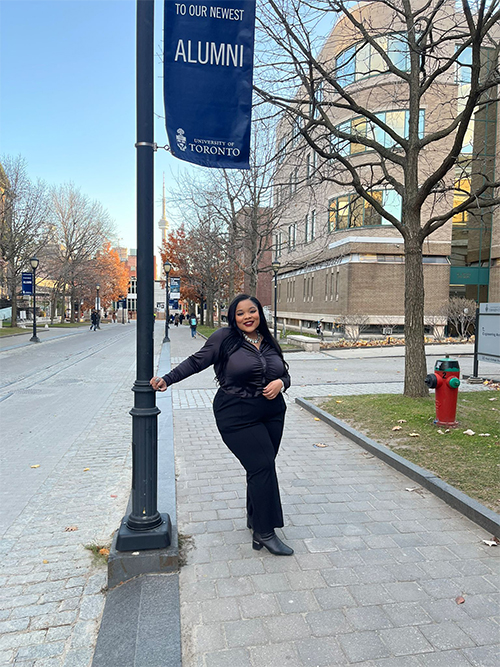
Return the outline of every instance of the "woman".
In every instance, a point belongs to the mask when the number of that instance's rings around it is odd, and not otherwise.
[[[190,313],[192,314],[189,317],[190,326],[191,334],[192,338],[196,338],[197,323],[197,319],[194,313]]]
[[[253,549],[260,550],[264,546],[274,555],[291,555],[294,551],[281,541],[273,529],[284,526],[275,462],[282,436],[286,407],[282,394],[290,385],[290,379],[281,349],[269,331],[260,301],[243,293],[235,298],[228,309],[228,327],[216,331],[198,352],[190,356],[165,376],[152,378],[150,383],[155,390],[165,391],[167,387],[205,369],[213,364],[219,386],[213,405],[217,426],[226,445],[240,461],[247,473],[247,526],[253,530]]]

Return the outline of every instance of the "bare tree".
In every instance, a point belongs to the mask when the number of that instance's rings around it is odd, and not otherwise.
[[[64,303],[65,295],[71,296],[71,311],[74,318],[73,307],[77,295],[84,298],[95,289],[99,276],[96,258],[106,242],[112,235],[113,226],[108,213],[99,202],[91,200],[72,184],[66,184],[51,190],[51,237],[47,250],[54,282],[53,297],[54,304],[59,295]],[[64,307],[60,317],[64,319]],[[51,311],[54,315],[55,308]]]
[[[317,171],[322,180],[355,192],[361,208],[393,225],[403,237],[405,257],[405,395],[425,396],[424,295],[422,248],[423,241],[458,214],[491,216],[493,207],[500,202],[494,167],[494,154],[471,144],[472,124],[494,113],[499,75],[498,71],[500,0],[461,1],[461,13],[457,13],[455,0],[387,0],[359,5],[339,0],[271,0],[261,4],[260,26],[266,49],[255,88],[262,100],[279,108],[302,143],[317,154],[321,162]],[[403,122],[373,111],[373,89],[356,83],[368,75],[380,74],[378,93],[395,102],[396,108],[405,112]],[[314,38],[319,22],[326,17],[333,24],[342,20],[346,38],[344,46],[328,41],[319,52]],[[422,110],[433,96],[441,101],[422,126]],[[394,193],[384,200],[383,192]]]
[[[17,298],[23,271],[31,271],[29,258],[38,254],[47,242],[48,198],[46,185],[41,181],[33,182],[28,176],[26,159],[19,157],[6,157],[3,161],[4,169],[0,169],[0,190],[2,197],[0,239],[1,256],[4,266],[1,276],[5,281],[12,308],[11,326],[15,327],[17,318]]]
[[[448,303],[445,311],[449,322],[454,328],[459,337],[462,339],[466,338],[470,327],[474,323],[476,314],[476,304],[473,300],[460,297],[452,297]]]
[[[185,173],[178,178],[176,190],[169,193],[169,201],[177,207],[183,220],[205,220],[208,215],[217,222],[221,233],[217,236],[221,249],[229,259],[227,278],[229,299],[233,297],[240,283],[239,275],[242,271],[247,278],[250,292],[255,293],[259,273],[271,271],[272,251],[275,244],[274,234],[281,221],[281,213],[285,210],[284,201],[273,204],[273,178],[276,162],[275,139],[268,120],[260,118],[253,122],[253,131],[250,170],[209,170],[192,175]],[[207,239],[211,244],[214,239]]]

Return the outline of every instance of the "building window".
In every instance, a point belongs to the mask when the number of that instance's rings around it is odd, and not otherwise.
[[[282,233],[280,230],[275,236],[275,256],[277,257],[281,256],[282,252]]]
[[[331,200],[329,204],[328,231],[332,231],[365,226],[373,226],[390,224],[390,222],[381,216],[369,202],[356,194],[350,194]],[[382,205],[386,211],[399,220],[401,219],[401,197],[393,190],[375,190],[368,193]]]
[[[359,43],[348,48],[337,56],[336,65],[336,77],[339,84],[345,86],[367,77],[381,74],[387,71],[386,64],[375,47],[370,44]],[[374,40],[387,54],[394,66],[403,71],[408,71],[410,63],[409,54],[409,47],[406,36],[402,33],[396,33],[378,37]]]
[[[130,281],[129,286],[129,294],[137,294],[137,280],[136,278],[132,278]]]
[[[312,209],[311,213],[310,226],[310,240],[313,241],[315,237],[315,231],[316,215],[316,211]]]
[[[309,214],[306,214],[305,219],[304,238],[305,243],[308,243],[310,239],[309,236]]]
[[[288,242],[289,250],[293,250],[295,248],[296,244],[296,224],[294,223],[288,227]]]
[[[387,148],[393,148],[398,145],[391,136],[374,123],[363,117],[355,117],[338,125],[336,129],[343,133],[373,140]],[[375,114],[380,120],[401,137],[408,139],[409,115],[408,110],[396,110],[392,111],[383,111]],[[330,143],[333,151],[340,153],[344,157],[373,150],[362,143],[348,140],[332,135]],[[425,123],[425,110],[421,109],[419,113],[419,137],[423,138]]]

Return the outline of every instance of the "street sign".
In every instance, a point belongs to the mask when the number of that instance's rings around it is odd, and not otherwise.
[[[33,273],[23,272],[22,275],[22,290],[23,294],[33,294]]]

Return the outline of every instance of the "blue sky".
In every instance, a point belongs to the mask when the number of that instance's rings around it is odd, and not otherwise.
[[[0,155],[21,155],[27,160],[29,173],[33,179],[40,178],[53,185],[71,182],[91,198],[99,200],[108,210],[116,223],[117,235],[127,247],[136,247],[135,176],[135,0],[0,0]],[[185,166],[160,149],[155,156],[155,246],[161,242],[156,222],[161,216],[162,172],[171,183],[171,173]],[[155,57],[155,112],[163,117],[161,63]],[[162,33],[163,1],[156,0],[155,35],[156,51],[160,49]],[[167,143],[164,121],[156,120],[155,139],[160,146]]]

